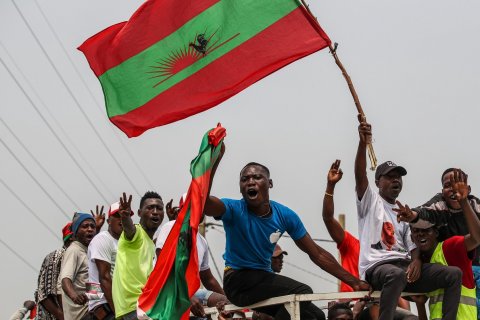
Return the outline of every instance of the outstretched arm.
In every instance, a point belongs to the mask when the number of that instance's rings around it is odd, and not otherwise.
[[[342,244],[344,237],[344,230],[338,221],[334,217],[334,203],[333,199],[335,186],[337,182],[341,180],[343,173],[340,167],[340,160],[336,160],[332,165],[328,173],[326,190],[324,195],[322,215],[325,224],[329,233],[332,238],[337,244]]]
[[[313,242],[308,232],[305,236],[295,241],[296,245],[303,251],[308,254],[311,260],[318,266],[324,270],[347,284],[357,291],[363,290],[370,291],[370,286],[365,282],[360,280],[352,275],[343,268],[331,254]]]
[[[354,169],[356,185],[356,190],[358,199],[361,200],[363,197],[368,186],[368,180],[366,171],[367,165],[366,153],[367,151],[367,145],[371,140],[372,133],[371,132],[371,125],[367,123],[365,117],[360,114],[359,113],[358,118],[360,123],[358,128],[359,134],[359,142],[356,156]]]

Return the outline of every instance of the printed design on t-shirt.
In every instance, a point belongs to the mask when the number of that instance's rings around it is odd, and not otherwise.
[[[371,244],[371,248],[379,250],[396,251],[404,251],[397,245],[396,244],[395,231],[395,227],[391,222],[387,221],[385,221],[382,226],[381,235],[381,240],[375,244]]]
[[[281,233],[279,229],[277,229],[274,233],[270,234],[270,237],[269,238],[271,243],[277,243],[281,236]]]

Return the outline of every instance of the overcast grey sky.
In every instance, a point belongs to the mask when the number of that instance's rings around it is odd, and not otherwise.
[[[104,111],[102,89],[83,56],[76,48],[87,38],[106,27],[129,18],[142,1],[110,0],[61,1],[57,0],[19,0],[15,2],[68,86],[67,90],[23,21],[12,0],[1,0],[0,5],[0,56],[45,119],[41,118],[4,66],[0,66],[1,99],[0,122],[1,153],[0,190],[3,208],[0,243],[2,285],[0,318],[4,319],[27,299],[32,299],[36,284],[38,270],[46,254],[61,246],[60,229],[76,210],[88,211],[96,205],[114,202],[123,190],[133,194],[138,207],[139,194],[154,188],[166,200],[173,198],[177,201],[189,184],[188,165],[197,152],[202,134],[220,121],[227,130],[226,150],[211,193],[223,197],[238,197],[238,171],[248,161],[260,162],[270,167],[274,184],[270,197],[290,207],[301,216],[313,238],[329,238],[321,219],[321,206],[327,171],[332,161],[340,158],[345,174],[335,193],[336,211],[347,213],[347,228],[357,235],[353,165],[358,140],[356,111],[345,81],[327,50],[320,51],[275,73],[213,109],[173,124],[150,130],[138,138],[128,139],[109,122]],[[347,0],[343,1],[310,1],[312,10],[331,39],[340,43],[338,53],[354,82],[366,114],[373,127],[374,146],[379,162],[393,160],[408,170],[400,200],[413,205],[419,204],[440,190],[440,174],[447,167],[461,167],[468,173],[473,192],[478,192],[480,174],[478,141],[480,54],[480,3],[474,0],[458,1],[435,0],[413,1],[396,1]],[[319,269],[286,238],[279,242],[289,253],[285,260],[318,275],[314,276],[289,265],[285,265],[283,273],[309,283],[316,292],[336,291],[333,278]],[[217,263],[223,268],[224,237],[219,230],[206,233]],[[39,6],[57,34],[61,45],[52,34]],[[337,250],[330,244],[322,244],[335,255]],[[6,245],[12,248],[24,261],[8,250]],[[59,190],[48,176],[53,178],[63,191]],[[20,145],[27,147],[35,160]],[[79,71],[80,78],[68,58]]]

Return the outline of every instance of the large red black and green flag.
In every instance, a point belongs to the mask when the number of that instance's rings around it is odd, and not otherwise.
[[[141,295],[138,301],[137,313],[140,319],[158,319],[167,320],[188,319],[190,311],[190,298],[198,289],[200,285],[197,249],[196,243],[198,228],[207,196],[209,192],[212,168],[219,156],[226,132],[224,128],[219,125],[207,133],[203,137],[198,156],[191,162],[190,171],[192,179],[186,198],[174,225],[169,234],[158,258],[154,269],[150,275]]]
[[[110,120],[130,137],[137,136],[149,129],[182,119],[215,106],[271,73],[301,58],[328,46],[331,41],[315,20],[298,0],[148,0],[133,14],[129,21],[114,25],[89,38],[79,48],[85,55],[93,71],[100,81],[105,97],[107,112]]]

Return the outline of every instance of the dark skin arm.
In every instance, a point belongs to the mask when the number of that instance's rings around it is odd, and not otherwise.
[[[55,302],[55,300],[54,296],[50,295],[48,295],[44,300],[40,301],[40,304],[50,313],[57,319],[62,320],[64,319],[63,311],[59,305]]]
[[[203,285],[206,289],[220,294],[225,295],[225,292],[211,272],[211,269],[206,269],[208,270],[200,271],[200,278]]]
[[[124,235],[127,240],[132,240],[136,232],[136,229],[131,218],[131,214],[132,210],[131,209],[132,195],[129,195],[128,200],[125,192],[120,199],[119,213],[121,217],[122,221],[123,231]]]
[[[111,267],[110,263],[101,260],[95,259],[95,263],[97,267],[99,275],[99,279],[101,288],[109,305],[113,312],[115,312],[114,305],[112,297],[112,284],[111,271]]]
[[[338,221],[334,217],[334,205],[333,196],[336,183],[342,179],[343,173],[340,167],[340,160],[336,160],[332,165],[328,173],[326,190],[324,195],[322,215],[325,224],[329,233],[332,238],[337,244],[341,244],[343,241],[345,232]]]
[[[368,186],[368,179],[366,170],[367,166],[367,159],[366,157],[367,145],[371,140],[372,134],[371,129],[371,125],[367,123],[365,117],[359,114],[358,117],[360,124],[358,128],[359,134],[359,142],[356,155],[354,168],[356,187],[357,196],[360,201],[362,199]]]
[[[477,216],[470,205],[467,198],[470,191],[470,189],[467,182],[468,176],[461,171],[456,169],[453,175],[450,180],[451,184],[454,194],[455,199],[459,202],[464,215],[469,232],[469,234],[465,236],[464,240],[465,246],[467,251],[471,251],[475,249],[480,243],[480,222]]]
[[[208,216],[217,217],[223,215],[226,209],[222,201],[218,198],[210,195],[210,191],[213,183],[213,179],[215,175],[218,166],[224,154],[225,150],[225,144],[222,144],[221,150],[219,155],[212,169],[210,179],[210,186],[205,204],[204,209],[204,214]]]
[[[311,260],[318,266],[322,269],[344,282],[350,286],[356,291],[363,291],[361,290],[370,291],[370,286],[365,282],[360,280],[352,275],[343,268],[331,254],[324,249],[317,245],[312,239],[308,233],[305,236],[295,241],[296,245],[303,251],[308,254]]]
[[[61,282],[62,283],[62,287],[64,291],[67,295],[74,303],[79,305],[83,305],[88,302],[88,298],[87,297],[84,293],[80,294],[78,294],[75,290],[72,282],[71,279],[67,278],[63,278]]]

